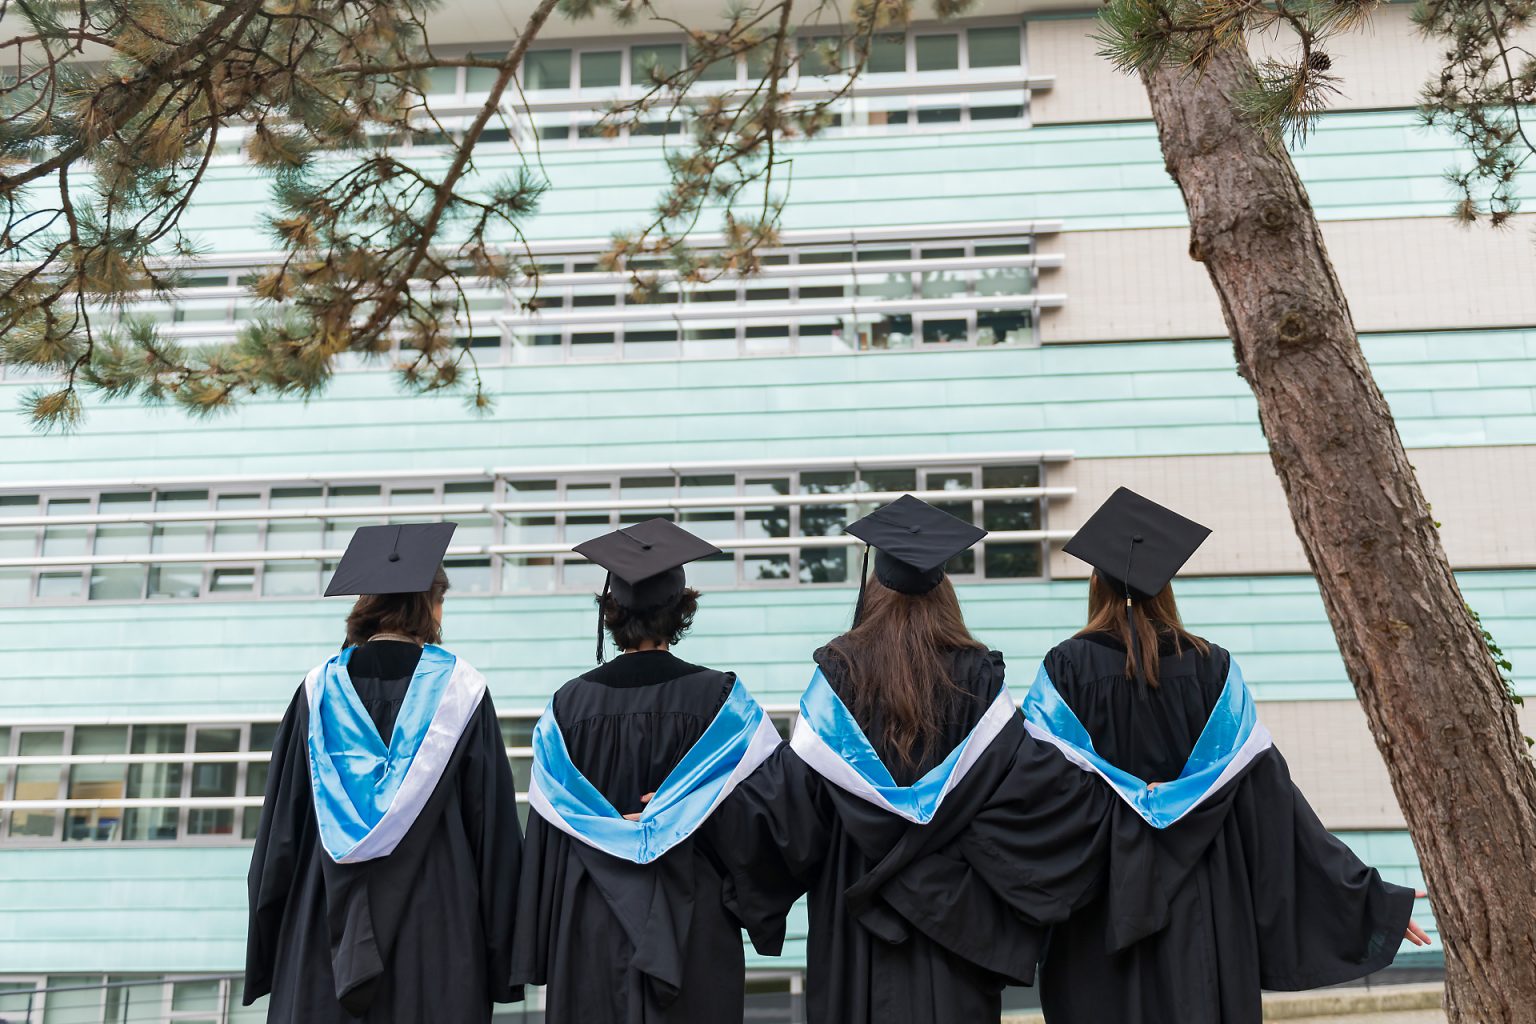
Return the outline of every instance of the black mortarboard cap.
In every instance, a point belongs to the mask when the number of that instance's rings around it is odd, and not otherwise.
[[[1122,486],[1094,513],[1062,550],[1092,565],[1103,577],[1135,600],[1145,600],[1161,592],[1211,533],[1210,529]]]
[[[880,582],[891,589],[908,594],[923,594],[936,587],[943,577],[943,568],[949,559],[971,547],[985,536],[986,531],[911,495],[905,495],[878,509],[846,527],[845,531],[876,549],[875,572]]]
[[[325,596],[420,593],[429,590],[458,524],[452,522],[361,526],[354,533],[325,591]]]
[[[663,605],[679,596],[686,587],[685,563],[720,553],[721,549],[667,520],[659,517],[626,527],[574,546],[575,551],[608,571],[603,594],[610,595],[622,607],[641,611]],[[597,662],[604,661],[603,619],[600,601],[597,641]]]
[[[656,518],[619,529],[575,546],[575,551],[609,571],[612,597],[623,607],[640,610],[658,606],[676,597],[687,584],[682,567],[687,563],[704,557],[721,553],[720,549],[664,518]]]

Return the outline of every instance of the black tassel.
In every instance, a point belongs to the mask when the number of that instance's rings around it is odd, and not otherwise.
[[[1140,534],[1133,536],[1128,552],[1124,581],[1125,591],[1125,608],[1128,630],[1128,660],[1131,671],[1131,680],[1139,679],[1139,667],[1136,660],[1137,648],[1137,633],[1134,615],[1134,605],[1131,590],[1130,577],[1135,547],[1143,540]]]
[[[606,603],[609,596],[611,581],[611,573],[605,576],[605,582],[599,602],[599,608],[597,620],[596,657],[597,664],[601,665],[605,663],[605,628],[604,619]]]
[[[861,563],[859,587],[859,591],[856,603],[853,621],[853,627],[857,627],[860,621],[865,598],[868,574],[870,547],[866,544]]]

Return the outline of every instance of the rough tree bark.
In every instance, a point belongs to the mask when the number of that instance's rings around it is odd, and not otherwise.
[[[1313,210],[1288,154],[1250,127],[1231,100],[1235,90],[1253,74],[1249,56],[1238,47],[1223,49],[1202,77],[1166,66],[1143,73],[1168,170],[1182,190],[1191,223],[1190,256],[1204,264],[1219,295],[1240,371],[1257,397],[1262,426],[1348,670],[1413,836],[1447,954],[1447,1007],[1454,1024],[1532,1024],[1536,1007],[1536,775],[1504,684],[1466,608],[1391,414],[1367,364]]]

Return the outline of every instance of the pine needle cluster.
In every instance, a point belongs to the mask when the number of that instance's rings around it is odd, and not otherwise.
[[[40,0],[0,0],[15,30],[0,46],[0,236],[8,258],[0,267],[0,361],[46,381],[25,403],[40,428],[70,428],[82,417],[82,395],[175,404],[195,416],[214,415],[255,394],[311,396],[324,390],[341,359],[393,359],[402,384],[415,391],[465,391],[477,411],[492,404],[464,336],[471,332],[469,288],[504,287],[527,309],[538,309],[539,272],[521,233],[547,187],[535,147],[519,168],[496,179],[477,170],[473,154],[488,125],[508,126],[524,100],[519,79],[523,55],[552,14],[574,19],[605,13],[623,24],[686,35],[685,60],[652,62],[630,95],[603,112],[602,132],[641,131],[661,120],[684,125],[681,144],[667,146],[668,181],[648,222],[616,236],[601,265],[630,275],[633,301],[660,301],[681,283],[756,272],[762,249],[775,246],[792,161],[785,144],[824,132],[871,57],[879,33],[904,29],[915,15],[913,0],[740,0],[707,27],[680,23],[647,0],[536,0],[516,41],[505,55],[446,57],[434,51],[426,27],[435,0],[92,0],[75,6]],[[243,278],[241,308],[253,309],[231,341],[202,345],[181,344],[163,325],[133,312],[148,303],[170,303],[197,265],[201,244],[181,226],[218,156],[234,154],[264,174],[272,195],[264,228],[280,258]],[[474,67],[495,79],[479,112],[447,122],[427,101],[433,72]],[[687,240],[706,218],[717,223],[721,243],[697,250]],[[747,83],[721,83],[711,70],[742,58],[750,70]],[[971,0],[933,0],[939,18],[961,14]]]
[[[1457,218],[1467,223],[1483,219],[1495,227],[1504,226],[1519,209],[1516,178],[1536,149],[1536,54],[1529,48],[1536,44],[1536,0],[1420,0],[1413,17],[1423,32],[1444,44],[1442,72],[1423,87],[1420,112],[1425,124],[1449,130],[1461,144],[1466,156],[1445,175],[1459,197],[1455,209]]]

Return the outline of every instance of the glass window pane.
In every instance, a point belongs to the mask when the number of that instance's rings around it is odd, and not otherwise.
[[[13,798],[19,800],[54,800],[59,799],[62,765],[23,765],[16,769]],[[54,810],[13,810],[10,816],[9,836],[15,837],[46,838],[53,836],[58,812]],[[64,733],[60,731],[26,731],[20,733],[17,742],[17,754],[21,756],[54,756],[63,754]]]
[[[748,83],[767,78],[774,51],[774,45],[772,41],[765,41],[746,52],[745,59]]]
[[[602,589],[606,573],[600,566],[577,558],[565,559],[562,569],[562,582],[565,589],[582,590],[596,593]]]
[[[988,466],[982,468],[982,486],[988,488],[1003,488],[1032,487],[1040,486],[1041,468],[1037,463],[1013,466]]]
[[[430,68],[427,73],[427,82],[425,88],[427,95],[455,95],[458,91],[458,68]]]
[[[622,53],[618,51],[603,51],[601,52],[585,52],[580,55],[580,87],[585,88],[606,88],[617,87],[621,84],[622,66]]]
[[[1013,344],[1031,344],[1033,337],[1032,314],[1027,310],[1005,311],[981,311],[977,312],[977,345]]]
[[[511,747],[529,747],[532,743],[532,736],[535,720],[521,717],[509,717],[498,720],[504,746]]]
[[[801,75],[827,76],[837,72],[841,65],[842,59],[839,36],[818,36],[801,39],[798,45]]]
[[[191,797],[235,797],[239,766],[236,762],[192,765]],[[188,833],[192,835],[224,835],[233,833],[235,810],[227,808],[191,808],[188,815]],[[194,751],[198,753],[231,752],[240,750],[240,729],[235,727],[197,729],[195,734]]]
[[[945,319],[943,320],[925,320],[923,324],[922,336],[925,344],[945,344],[962,343],[967,341],[967,324],[965,320],[955,319]]]
[[[620,499],[641,499],[672,498],[675,493],[675,478],[669,475],[652,477],[628,477],[620,479]]]
[[[47,528],[44,533],[42,555],[47,556],[65,556],[86,554],[86,543],[87,527],[82,525],[68,525]],[[88,514],[90,510],[90,499],[53,499],[48,502],[47,515],[54,516]]]
[[[878,492],[912,491],[916,489],[916,469],[865,469],[860,471],[860,480],[863,490]]]
[[[791,578],[790,556],[786,553],[765,553],[748,551],[743,557],[745,581],[749,584],[756,582],[783,581]]]
[[[450,579],[451,593],[465,594],[478,593],[488,593],[492,590],[493,582],[490,558],[479,559],[448,559],[444,563]]]
[[[233,520],[216,522],[214,529],[213,548],[217,551],[232,551],[249,552],[258,550],[260,521],[255,519],[245,520]],[[259,494],[221,494],[216,498],[215,507],[221,511],[234,511],[260,508],[263,502]]]
[[[176,522],[155,524],[153,531],[151,550],[158,553],[186,553],[206,551],[208,530],[205,522]],[[161,492],[155,502],[156,512],[188,512],[206,510],[209,504],[207,491],[183,491],[179,492]]]
[[[1013,544],[989,542],[985,544],[985,575],[989,578],[1037,577],[1041,575],[1042,554],[1040,544]]]
[[[97,524],[93,548],[94,554],[139,554],[149,551],[150,527],[144,523],[108,524]],[[140,515],[150,512],[152,508],[152,498],[149,492],[132,493],[105,493],[100,496],[98,511],[105,515]]]
[[[30,527],[0,529],[0,558],[16,558],[31,557],[36,553],[37,537],[37,529]],[[15,512],[0,506],[0,515],[28,515],[30,511]]]
[[[89,583],[89,600],[139,600],[144,597],[147,574],[147,565],[98,565],[91,568]]]
[[[127,797],[147,799],[180,796],[185,765],[181,762],[130,764],[128,771]],[[127,808],[124,813],[123,838],[133,840],[172,840],[176,838],[178,813],[176,808],[154,807],[150,808]],[[133,726],[130,742],[130,754],[180,754],[185,750],[186,727],[182,725]]]
[[[736,559],[734,553],[726,552],[721,554],[708,556],[690,563],[687,567],[689,585],[700,588],[734,586],[737,582]],[[690,524],[689,529],[694,529]]]
[[[311,596],[319,593],[320,563],[315,561],[267,562],[262,571],[262,593],[266,596]]]
[[[946,123],[959,123],[961,119],[961,110],[957,107],[948,107],[944,108],[926,108],[917,110],[917,122],[921,124]]]
[[[37,596],[42,599],[56,600],[65,599],[79,599],[82,593],[83,576],[79,571],[50,572],[40,572],[37,577]]]
[[[489,68],[465,68],[465,93],[486,93],[492,88],[500,73],[499,69]],[[470,55],[477,59],[500,61],[507,55],[503,52],[479,53]],[[523,72],[526,80],[528,66],[534,57],[534,53],[526,53],[523,62]],[[567,69],[567,82],[570,75]]]
[[[918,71],[937,71],[959,69],[959,37],[955,33],[945,35],[920,35],[915,37],[914,42],[916,65]]]
[[[802,548],[800,556],[799,580],[803,583],[828,583],[843,582],[848,579],[849,548],[840,546],[831,548]]]
[[[532,50],[525,54],[522,71],[525,90],[568,89],[571,85],[572,54],[568,49]]]
[[[69,799],[111,800],[123,798],[126,788],[126,764],[71,765],[67,795]],[[87,808],[66,811],[64,839],[68,841],[104,841],[116,838],[122,815],[122,807]],[[103,754],[125,754],[128,749],[128,728],[124,726],[80,726],[75,729],[71,753],[78,755]]]
[[[102,1024],[103,975],[72,975],[50,974],[46,983],[52,991],[47,991],[41,1024]],[[0,1020],[21,1020],[7,1016],[0,1016]]]
[[[869,58],[866,70],[872,73],[897,73],[906,71],[906,40],[904,35],[896,34],[882,34],[875,37],[872,41]]]
[[[488,545],[494,542],[493,522],[490,516],[460,515],[453,517],[460,523],[452,539],[454,546]],[[483,505],[488,506],[494,502],[494,484],[488,480],[484,481],[449,483],[444,486],[444,502],[450,504]]]
[[[15,605],[27,603],[32,583],[31,571],[26,569],[0,569],[0,604]]]
[[[254,593],[256,571],[254,567],[246,566],[236,567],[217,567],[213,571],[209,589],[209,593]]]
[[[215,1014],[219,1013],[220,982],[215,979],[205,981],[178,981],[173,984],[172,1012],[205,1012]]]
[[[270,550],[293,550],[316,549],[322,546],[322,522],[317,519],[295,519],[291,520],[274,520],[267,525],[266,548]],[[318,487],[274,488],[271,492],[269,506],[275,509],[316,508],[322,505],[323,491]]]
[[[680,68],[682,59],[682,46],[678,44],[654,44],[631,46],[631,84],[637,87],[647,86],[656,79],[652,76],[660,77],[671,76]]]
[[[971,106],[970,115],[972,121],[983,121],[1014,120],[1022,118],[1024,114],[1024,109],[1022,105],[1016,105],[990,106]]]
[[[703,82],[735,81],[737,77],[737,60],[733,54],[716,59],[699,71],[696,81]],[[690,61],[696,61],[700,55],[696,53],[690,53]]]
[[[148,582],[148,593],[150,598],[188,599],[200,596],[202,587],[203,565],[195,564],[182,564],[156,565],[149,567]]]
[[[968,31],[968,57],[970,68],[1016,66],[1021,63],[1020,31],[1015,25],[1006,27],[974,28]]]
[[[555,589],[556,571],[555,559],[551,556],[522,557],[503,558],[502,592],[545,592]]]
[[[9,756],[10,752],[10,728],[6,726],[0,726],[0,757]],[[10,765],[0,763],[0,799],[5,798],[6,790],[9,781]]]
[[[37,984],[31,981],[0,981],[0,1010],[7,1014],[7,1020],[13,1019],[22,1024],[30,1024],[38,1018],[34,1015],[29,1015],[29,1010],[33,1010],[42,1003],[43,996],[34,994]]]

